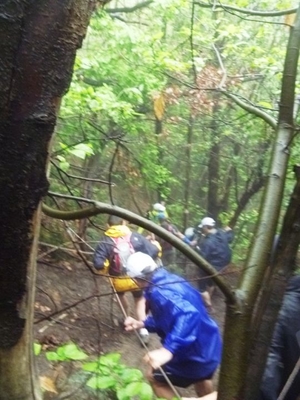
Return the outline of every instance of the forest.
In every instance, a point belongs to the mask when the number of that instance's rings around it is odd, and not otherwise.
[[[300,237],[300,192],[299,147],[300,89],[298,69],[300,42],[300,9],[297,0],[230,0],[224,1],[168,0],[7,0],[0,4],[0,41],[2,81],[0,87],[0,215],[0,400],[87,399],[149,400],[156,398],[143,376],[142,349],[113,325],[118,305],[110,291],[109,281],[95,273],[92,262],[95,246],[104,235],[108,215],[116,215],[128,221],[133,231],[150,232],[169,242],[177,251],[176,272],[186,277],[189,267],[202,269],[210,274],[218,287],[216,319],[222,327],[224,349],[221,366],[214,383],[220,400],[257,400],[270,342],[288,280],[298,270],[296,261]],[[205,215],[214,218],[220,227],[230,226],[234,232],[232,264],[224,274],[220,274],[190,246],[147,218],[147,213],[154,203],[165,203],[171,221],[183,234],[188,228],[197,226]],[[275,235],[280,237],[272,269],[269,262]],[[135,356],[127,354],[131,345]],[[191,391],[183,395],[195,396]]]

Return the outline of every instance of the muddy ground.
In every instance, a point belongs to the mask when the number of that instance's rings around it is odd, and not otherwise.
[[[117,321],[123,317],[118,303],[112,294],[110,285],[106,278],[92,274],[88,267],[76,257],[63,254],[58,258],[56,253],[56,260],[51,257],[41,257],[38,263],[37,283],[35,309],[35,321],[34,330],[35,342],[42,344],[42,353],[36,357],[37,370],[46,390],[44,395],[45,399],[70,399],[74,400],[97,399],[108,399],[107,394],[99,393],[87,388],[85,384],[86,379],[81,372],[81,364],[77,362],[60,363],[46,361],[45,351],[55,350],[60,346],[69,342],[74,342],[90,356],[94,356],[110,352],[119,352],[121,356],[121,362],[129,367],[139,368],[144,374],[147,368],[142,359],[146,351],[143,347],[134,333],[125,333]],[[224,313],[225,307],[222,294],[217,292],[213,299],[214,310],[212,314],[223,330]],[[148,346],[150,350],[159,347],[159,339],[155,334],[151,334],[150,342]],[[196,396],[193,387],[180,391],[182,396]],[[193,276],[193,267],[183,267],[178,270],[183,274],[188,273],[189,278]],[[127,294],[129,299],[132,299],[131,294]]]

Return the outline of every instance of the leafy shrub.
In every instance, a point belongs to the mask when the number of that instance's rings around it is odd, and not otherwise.
[[[120,362],[121,355],[118,353],[108,353],[99,357],[95,360],[83,363],[82,370],[90,375],[86,383],[88,387],[94,390],[103,392],[106,396],[105,398],[115,398],[119,400],[152,400],[154,396],[151,386],[145,382],[142,372],[137,369],[128,367]],[[88,356],[74,343],[69,343],[59,347],[56,351],[50,351],[46,352],[46,356],[47,360],[56,362],[77,361],[85,360]]]

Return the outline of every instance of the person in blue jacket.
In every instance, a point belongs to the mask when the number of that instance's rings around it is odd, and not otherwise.
[[[158,266],[152,258],[138,251],[129,257],[126,266],[127,275],[135,280],[137,284],[144,292],[150,314],[144,321],[139,321],[131,317],[127,317],[124,324],[126,332],[138,329],[145,328],[151,333],[156,333],[160,336],[162,347],[148,352],[144,359],[152,368],[148,378],[157,397],[168,399],[174,398],[174,392],[165,380],[164,372],[174,386],[187,387],[193,384],[199,397],[213,392],[212,378],[221,360],[222,345],[220,332],[217,324],[208,314],[202,299],[201,294],[180,276],[168,272],[165,268]]]
[[[222,229],[217,229],[215,220],[210,217],[204,217],[198,227],[202,234],[202,235],[196,247],[196,251],[219,272],[231,262],[232,255],[232,251],[229,244],[233,241],[234,234],[230,227],[226,227]],[[212,309],[211,297],[215,287],[212,279],[206,278],[207,274],[203,271],[199,269],[199,275],[202,279],[198,281],[198,286],[206,305],[210,311]]]

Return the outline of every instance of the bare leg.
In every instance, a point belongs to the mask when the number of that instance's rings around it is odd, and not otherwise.
[[[207,290],[203,292],[202,291],[201,295],[204,302],[205,306],[209,308],[212,307],[211,298],[211,296],[208,290]]]
[[[154,379],[151,371],[148,375],[147,373],[147,378],[156,396],[167,400],[171,400],[176,396],[174,392],[170,386],[167,383],[159,382]]]
[[[194,384],[195,390],[196,392],[199,397],[207,395],[213,392],[213,385],[212,380],[201,380],[203,381],[198,381],[198,382]]]
[[[215,287],[216,289],[215,285],[211,285],[213,286],[209,286],[208,289],[209,294],[211,298],[212,298],[214,291],[215,293]]]

